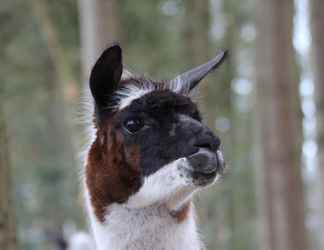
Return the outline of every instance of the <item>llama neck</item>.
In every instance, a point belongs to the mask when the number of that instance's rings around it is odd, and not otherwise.
[[[153,249],[160,250],[199,250],[203,249],[197,233],[194,217],[194,209],[192,205],[185,219],[180,222],[172,216],[166,206],[162,205],[155,205],[140,209],[129,209],[122,205],[114,204],[107,209],[107,215],[104,223],[99,222],[96,218],[90,206],[89,202],[87,202],[92,229],[98,250],[149,250]]]

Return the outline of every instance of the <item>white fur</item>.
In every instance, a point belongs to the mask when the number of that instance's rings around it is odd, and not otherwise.
[[[123,70],[121,78],[123,80],[129,79],[133,77],[135,77],[135,75],[130,71],[124,68],[123,69]]]
[[[147,81],[142,83],[141,82],[141,86],[136,85],[131,83],[126,85],[122,90],[117,91],[115,98],[118,100],[118,108],[119,110],[123,109],[131,104],[134,100],[138,99],[147,94],[156,90],[156,87],[153,82]],[[183,90],[182,83],[180,78],[176,78],[176,79],[168,83],[165,83],[164,88],[173,92],[178,93],[179,93],[181,90],[183,94],[185,91]],[[189,95],[189,90],[186,93],[188,92]]]
[[[122,204],[113,204],[107,207],[106,215],[104,223],[99,222],[95,216],[90,203],[90,197],[86,188],[85,193],[86,202],[92,229],[98,250],[167,250],[202,250],[203,246],[199,238],[194,218],[194,208],[190,209],[187,219],[179,223],[171,214],[181,208],[184,203],[190,200],[193,193],[197,188],[192,182],[190,175],[187,174],[188,167],[186,158],[181,158],[163,167],[158,171],[145,179],[144,183],[138,192],[130,197],[126,203]]]
[[[108,207],[109,213],[106,221],[103,225],[97,221],[93,223],[95,229],[97,246],[97,250],[169,250],[197,250],[202,248],[198,237],[194,220],[193,211],[190,212],[188,219],[179,224],[172,216],[170,216],[169,210],[164,206],[155,205],[140,209],[130,209],[122,205],[115,204]]]
[[[133,84],[129,84],[123,88],[124,89],[118,91],[115,95],[115,97],[118,101],[118,108],[119,110],[123,109],[128,106],[136,99],[140,98],[146,94],[151,92],[154,91],[154,86],[148,82],[148,83],[142,85],[144,86],[138,87],[139,86]]]
[[[119,99],[119,108],[120,110],[123,109],[131,104],[133,100],[137,99],[152,91],[153,90],[148,89],[144,89],[138,88],[134,85],[130,85],[126,87],[123,90],[118,92],[117,95]]]
[[[191,179],[187,173],[188,164],[186,158],[181,158],[167,165],[162,167],[159,171],[145,178],[142,186],[138,192],[129,198],[125,206],[129,208],[143,208],[157,203],[162,204],[167,204],[167,207],[171,210],[175,210],[181,207],[181,206],[193,192],[196,188],[192,183]],[[172,198],[176,195],[177,199]]]
[[[68,250],[93,250],[95,245],[90,235],[85,232],[77,232],[70,237],[69,241],[69,245]]]
[[[181,78],[181,76],[177,76],[177,77],[169,82],[169,87],[173,92],[177,93],[181,92],[184,93],[188,93],[189,91],[189,85],[185,85],[184,87],[184,84]]]

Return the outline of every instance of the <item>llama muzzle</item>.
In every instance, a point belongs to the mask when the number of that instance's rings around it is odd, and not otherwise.
[[[200,185],[206,185],[214,181],[217,175],[222,175],[225,167],[225,163],[222,152],[219,149],[215,152],[205,148],[200,148],[197,152],[187,157],[190,167],[190,172],[195,184]]]

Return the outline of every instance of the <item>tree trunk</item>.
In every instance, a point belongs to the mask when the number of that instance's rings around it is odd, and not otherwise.
[[[12,204],[11,191],[10,171],[9,162],[9,155],[8,144],[6,134],[4,115],[2,109],[4,105],[0,104],[0,249],[5,250],[17,250],[16,239],[15,227],[14,212],[14,208]]]
[[[324,125],[323,127],[324,121],[324,34],[323,30],[324,16],[324,0],[310,0],[311,6],[311,20],[313,57],[314,78],[315,88],[315,98],[317,113],[317,129],[318,159],[318,169],[320,177],[321,188],[322,198],[322,234],[324,231]]]
[[[265,223],[265,236],[267,245],[262,249],[271,250],[307,250],[308,248],[305,224],[303,185],[299,162],[300,152],[298,145],[298,108],[296,104],[296,95],[292,61],[293,55],[292,39],[293,21],[293,0],[259,0],[257,7],[257,17],[256,22],[258,34],[256,42],[256,70],[258,98],[258,116],[261,134],[263,157],[263,195]]]
[[[65,52],[59,41],[58,33],[49,14],[48,5],[45,0],[32,0],[31,2],[33,10],[35,15],[38,19],[40,29],[47,46],[49,55],[55,66],[56,73],[58,77],[59,81],[57,82],[61,85],[66,103],[74,104],[79,96],[79,91],[75,77],[73,75],[71,67],[68,62],[67,58],[65,56]]]
[[[108,46],[111,43],[120,40],[119,32],[118,11],[118,5],[116,0],[79,0],[80,25],[81,33],[81,43],[82,65],[83,78],[84,82],[87,82],[89,77],[90,71],[95,61],[104,48]]]
[[[59,42],[58,34],[52,19],[49,13],[49,7],[47,2],[42,0],[31,0],[33,10],[39,24],[39,28],[47,47],[48,52],[47,69],[48,79],[45,85],[47,97],[47,101],[45,107],[47,121],[48,139],[51,143],[44,150],[43,154],[48,163],[46,167],[43,171],[39,181],[44,190],[39,194],[42,206],[43,229],[52,244],[56,244],[53,235],[62,235],[64,224],[67,218],[76,223],[81,216],[81,212],[77,213],[79,205],[76,195],[78,194],[78,176],[75,174],[78,166],[71,125],[67,118],[71,113],[69,104],[75,104],[78,96],[78,88],[70,66],[65,57],[63,48]],[[70,89],[74,89],[71,93]],[[52,204],[55,200],[55,205]]]
[[[184,35],[185,55],[188,63],[198,65],[209,59],[210,59],[209,51],[210,43],[209,39],[210,23],[210,10],[209,1],[202,1],[188,0],[184,2],[185,6],[185,20]]]

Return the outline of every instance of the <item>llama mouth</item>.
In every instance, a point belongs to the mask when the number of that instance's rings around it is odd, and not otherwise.
[[[222,152],[219,149],[215,152],[205,148],[200,148],[197,152],[187,157],[190,166],[188,170],[196,185],[203,186],[212,183],[215,179],[217,175],[222,175],[225,167],[225,164]]]

